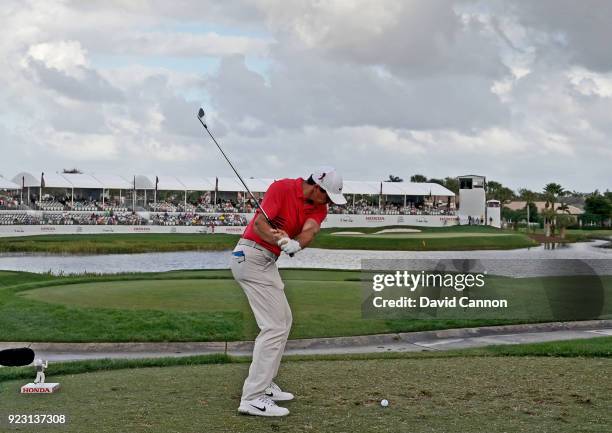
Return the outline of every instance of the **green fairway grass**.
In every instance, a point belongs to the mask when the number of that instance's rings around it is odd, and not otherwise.
[[[162,234],[138,233],[134,234],[51,235],[30,236],[22,237],[0,238],[0,252],[21,252],[44,253],[77,254],[123,254],[153,252],[188,251],[203,250],[211,251],[232,249],[240,236],[227,234]]]
[[[0,272],[0,280],[13,283],[0,289],[0,340],[9,341],[216,341],[251,340],[257,335],[258,329],[244,295],[228,270],[206,270],[142,274],[58,277],[12,272]],[[317,270],[281,270],[294,319],[290,338],[330,337],[427,330],[511,323],[519,323],[499,318],[483,320],[467,319],[437,319],[417,320],[406,318],[362,319],[362,290],[359,271]],[[536,304],[532,287],[542,287],[539,279],[515,279],[503,278],[501,286],[515,290],[517,299],[523,299],[525,304]],[[606,277],[601,280],[608,291],[612,285],[612,277]]]
[[[53,395],[22,395],[17,393],[24,380],[0,382],[0,413],[6,432],[6,415],[11,414],[66,414],[70,422],[60,429],[66,432],[276,432],[517,432],[605,432],[612,423],[612,395],[607,377],[612,373],[612,359],[559,358],[454,357],[450,358],[415,359],[409,358],[287,362],[282,365],[278,380],[280,385],[296,394],[296,401],[286,404],[292,415],[282,419],[256,418],[237,414],[241,386],[249,366],[245,363],[215,364],[122,370],[50,376],[62,384],[60,392]],[[389,400],[390,406],[383,409],[378,402],[384,398]],[[41,431],[40,427],[22,427],[19,431]]]
[[[0,252],[12,253],[17,252],[67,254],[95,254],[185,251],[215,251],[232,249],[239,238],[239,235],[217,234],[160,234],[141,233],[137,234],[47,235],[20,237],[0,238]],[[491,227],[477,226],[453,226],[436,228],[419,227],[420,233],[408,234],[404,233],[372,234],[385,227],[349,229],[365,233],[360,236],[340,236],[332,234],[339,229],[323,229],[311,246],[330,249],[386,250],[426,251],[431,250],[515,249],[533,246],[538,244],[524,234],[499,230]]]

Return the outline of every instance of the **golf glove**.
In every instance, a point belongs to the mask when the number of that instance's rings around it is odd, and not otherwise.
[[[302,249],[298,241],[288,238],[283,238],[278,241],[278,244],[281,248],[286,254],[294,254]]]

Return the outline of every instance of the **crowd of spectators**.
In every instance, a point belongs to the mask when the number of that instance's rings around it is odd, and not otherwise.
[[[0,225],[33,225],[40,224],[40,219],[30,215],[24,212],[11,212],[9,213],[4,213],[0,214]]]
[[[150,211],[148,220],[140,216],[115,200],[108,200],[104,203],[82,199],[73,203],[66,197],[57,198],[46,196],[44,200],[36,202],[32,209],[42,210],[37,214],[32,214],[17,212],[13,214],[0,214],[0,224],[104,225],[147,225],[186,226],[216,226],[220,225],[243,226],[247,224],[247,219],[240,215],[254,212],[256,205],[254,201],[241,196],[236,200],[223,199],[219,198],[216,204],[211,202],[211,196],[207,193],[194,200],[196,204],[166,200],[147,204]],[[386,203],[380,207],[375,203],[361,199],[354,203],[349,202],[346,206],[329,205],[329,214],[394,215],[441,215],[456,216],[455,209],[439,202],[435,204],[430,202],[400,204]],[[0,198],[0,210],[8,210],[17,211],[29,208],[21,204],[18,197],[2,194]]]
[[[33,214],[25,212],[12,212],[0,213],[0,225],[153,225],[176,226],[246,226],[248,222],[244,216],[237,214],[231,214],[205,215],[189,213],[151,213],[148,219],[134,212],[70,212],[64,211],[62,212],[44,212],[37,214]]]
[[[125,206],[115,202],[106,202],[103,204],[98,203],[98,205],[99,209],[103,211],[112,212],[123,213],[128,212],[128,208]]]
[[[225,200],[215,204],[210,204],[202,203],[197,206],[197,211],[205,213],[252,213],[256,208],[255,203],[251,200],[246,200],[243,202],[238,202],[229,200]]]
[[[20,207],[20,203],[19,198],[8,195],[6,195],[0,194],[0,210],[12,210],[19,209]]]
[[[177,206],[171,203],[165,202],[158,202],[156,203],[150,203],[149,205],[149,209],[154,212],[168,212],[172,213],[177,212]]]
[[[244,216],[237,214],[206,215],[190,213],[177,213],[173,214],[165,213],[158,213],[151,216],[150,223],[154,225],[177,226],[246,226],[248,222]]]
[[[405,206],[401,205],[387,204],[383,206],[379,206],[363,204],[357,204],[353,206],[351,203],[344,206],[329,205],[328,210],[329,214],[349,214],[372,215],[448,215],[452,216],[456,215],[455,210],[446,206],[441,206],[437,207],[430,205],[411,205]]]

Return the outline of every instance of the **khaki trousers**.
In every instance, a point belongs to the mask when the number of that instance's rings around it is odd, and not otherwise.
[[[252,400],[263,394],[266,389],[277,375],[282,356],[292,323],[292,314],[284,292],[284,285],[281,279],[276,263],[276,256],[262,247],[249,241],[241,241],[233,251],[231,262],[232,275],[242,288],[247,297],[260,331],[255,341],[252,362],[249,369],[249,373],[244,383],[242,395],[242,400]],[[243,245],[242,242],[248,242],[253,245]]]

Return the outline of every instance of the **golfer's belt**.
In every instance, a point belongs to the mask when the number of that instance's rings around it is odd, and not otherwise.
[[[272,252],[262,246],[256,242],[255,242],[251,240],[241,238],[238,243],[238,245],[245,245],[253,248],[258,250],[262,252],[268,257],[273,259],[276,261],[278,258],[278,256]]]

